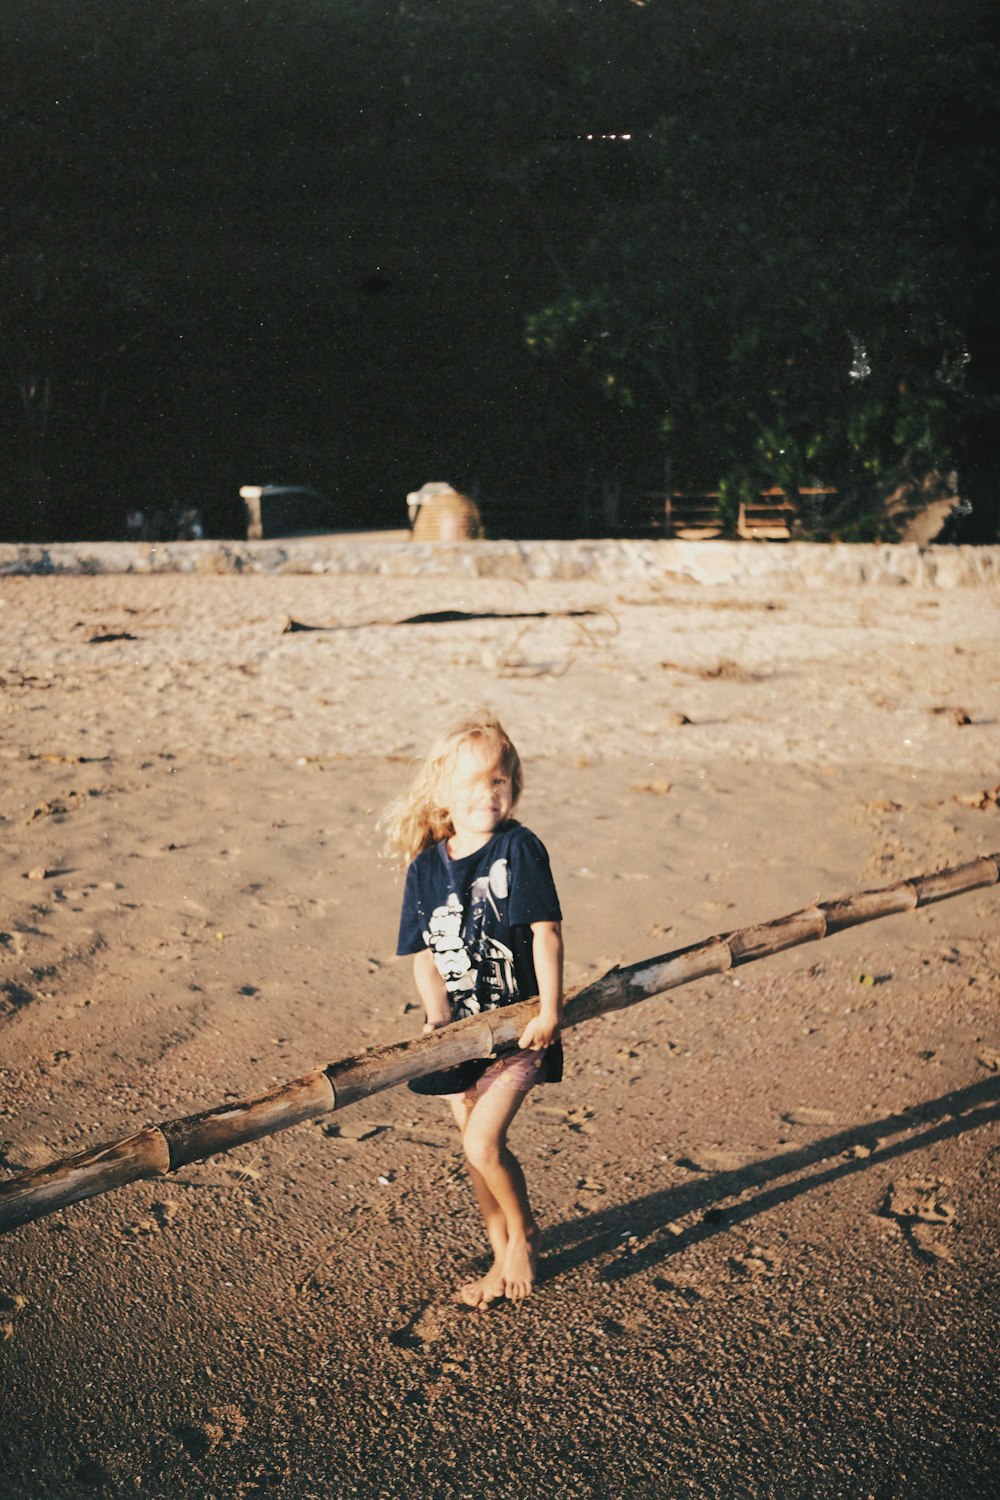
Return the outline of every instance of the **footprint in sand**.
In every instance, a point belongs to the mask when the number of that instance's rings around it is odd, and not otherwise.
[[[187,1454],[191,1459],[200,1460],[210,1455],[221,1444],[224,1434],[221,1424],[204,1421],[179,1424],[173,1429],[174,1434],[181,1442]]]
[[[338,1122],[323,1124],[321,1128],[324,1135],[333,1138],[353,1142],[361,1142],[374,1137],[391,1128],[387,1123],[355,1121],[343,1123]]]
[[[590,1134],[595,1132],[596,1128],[592,1123],[594,1116],[594,1111],[584,1106],[572,1108],[553,1106],[538,1105],[534,1107],[538,1113],[553,1117],[554,1122],[564,1123],[572,1132]]]
[[[125,1229],[124,1234],[129,1237],[156,1234],[170,1225],[180,1212],[180,1205],[176,1200],[168,1199],[155,1201],[150,1207],[149,1214],[144,1216]]]
[[[939,1231],[934,1226],[915,1221],[908,1226],[908,1235],[920,1259],[930,1262],[954,1260],[951,1249],[943,1240]]]
[[[0,1343],[13,1338],[15,1334],[15,1318],[22,1313],[27,1306],[27,1298],[18,1293],[11,1295],[0,1293]]]
[[[730,1257],[729,1266],[739,1276],[749,1279],[760,1278],[774,1274],[777,1267],[777,1258],[765,1248],[756,1243],[750,1245],[744,1255]]]
[[[942,1237],[955,1224],[955,1208],[948,1199],[945,1182],[927,1177],[900,1178],[889,1186],[879,1214],[897,1220],[904,1239],[920,1261],[927,1263],[949,1261],[953,1258],[951,1250]]]
[[[829,1109],[806,1106],[801,1106],[781,1113],[781,1117],[786,1123],[807,1126],[813,1125],[828,1126],[840,1126],[854,1122],[849,1120],[843,1115]]]
[[[445,1310],[429,1302],[418,1310],[408,1322],[388,1333],[389,1342],[396,1347],[411,1353],[424,1352],[426,1345],[435,1343],[445,1336],[447,1330]]]
[[[902,1221],[935,1225],[952,1225],[955,1220],[955,1209],[946,1197],[946,1184],[939,1180],[925,1177],[903,1178],[889,1186],[881,1213]]]
[[[235,1405],[226,1405],[209,1408],[205,1417],[176,1425],[172,1430],[183,1446],[189,1458],[197,1461],[211,1455],[218,1447],[230,1447],[241,1438],[248,1424],[248,1417]]]
[[[77,1468],[74,1473],[75,1480],[89,1490],[98,1491],[106,1493],[112,1489],[114,1485],[113,1477],[107,1469],[96,1459],[86,1459]]]
[[[677,1164],[689,1170],[707,1173],[740,1171],[750,1165],[753,1158],[744,1153],[719,1148],[699,1151],[678,1160]]]

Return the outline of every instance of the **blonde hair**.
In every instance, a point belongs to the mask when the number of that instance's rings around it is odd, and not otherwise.
[[[492,767],[499,766],[511,780],[512,805],[516,805],[523,789],[523,771],[517,751],[495,714],[487,709],[480,709],[451,725],[434,744],[404,792],[391,803],[379,819],[378,826],[385,834],[385,853],[390,859],[404,867],[425,849],[455,833],[449,810],[441,805],[442,786],[455,765],[460,750],[468,743],[482,748],[484,760]]]

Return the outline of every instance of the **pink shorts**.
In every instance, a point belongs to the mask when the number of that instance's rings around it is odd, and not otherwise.
[[[547,1048],[520,1050],[501,1057],[491,1064],[477,1082],[461,1096],[476,1101],[493,1087],[519,1093],[526,1093],[537,1083],[542,1071]]]

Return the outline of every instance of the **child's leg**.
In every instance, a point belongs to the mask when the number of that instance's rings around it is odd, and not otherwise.
[[[494,1085],[480,1095],[469,1112],[463,1135],[465,1153],[471,1172],[480,1176],[490,1197],[502,1213],[506,1234],[506,1245],[500,1267],[503,1295],[516,1301],[530,1294],[535,1280],[540,1233],[530,1210],[523,1171],[507,1145],[507,1132],[527,1093]]]
[[[459,1298],[469,1306],[484,1309],[504,1296],[503,1263],[507,1248],[507,1232],[505,1216],[480,1172],[467,1162],[476,1200],[484,1221],[494,1258],[492,1266],[484,1277],[462,1285],[458,1291]],[[463,1139],[474,1101],[466,1096],[449,1096],[449,1104]]]

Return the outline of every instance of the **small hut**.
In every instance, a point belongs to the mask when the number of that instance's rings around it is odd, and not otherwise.
[[[481,535],[481,515],[475,503],[446,483],[434,482],[423,486],[421,490],[409,493],[407,499],[411,523],[411,533],[413,541],[455,541],[475,539]]]

